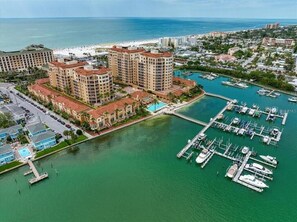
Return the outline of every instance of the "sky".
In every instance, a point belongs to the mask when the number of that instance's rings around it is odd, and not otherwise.
[[[44,17],[203,17],[226,18],[278,18],[297,19],[297,0],[0,0],[0,18],[21,18]]]

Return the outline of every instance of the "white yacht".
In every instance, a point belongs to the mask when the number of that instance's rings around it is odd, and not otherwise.
[[[242,107],[241,111],[240,112],[245,114],[248,110],[248,107]]]
[[[200,153],[196,159],[196,163],[201,164],[199,163],[203,163],[211,154],[212,153],[208,150],[207,149],[203,149],[201,153]]]
[[[291,102],[297,103],[297,97],[292,97],[288,98],[288,101]]]
[[[263,89],[261,89],[256,92],[260,95],[266,95],[267,94],[267,90]]]
[[[244,146],[242,150],[240,151],[244,154],[247,154],[249,151],[249,147]]]
[[[239,124],[240,120],[240,119],[236,117],[236,118],[233,119],[232,124],[236,125]]]
[[[271,110],[272,115],[273,114],[276,114],[277,112],[277,108],[273,107]]]
[[[226,174],[226,176],[232,179],[235,175],[238,169],[238,163],[237,165],[236,163],[232,165],[228,170]]]
[[[251,108],[248,113],[248,114],[252,116],[253,114],[254,116],[255,111],[256,110]]]
[[[229,81],[222,81],[222,84],[225,85],[230,86],[234,86],[234,83],[233,83]]]
[[[270,155],[264,156],[266,155],[260,155],[259,157],[265,161],[272,164],[277,165],[278,164],[278,160],[277,162],[276,157],[268,156]]]
[[[235,85],[238,87],[243,89],[248,88],[248,85],[244,83],[236,83]]]
[[[276,128],[275,128],[271,130],[270,134],[274,137],[275,137],[281,132]]]
[[[246,169],[250,169],[256,171],[260,173],[266,174],[270,174],[271,176],[272,172],[272,171],[266,168],[260,164],[256,163],[252,163],[250,164],[246,164],[245,167]]]
[[[196,140],[201,141],[205,139],[206,139],[207,135],[203,133],[201,133],[198,135],[198,139]]]
[[[270,187],[268,186],[263,182],[255,177],[256,176],[250,175],[242,175],[244,176],[240,176],[239,179],[240,180],[246,183],[254,186],[260,188],[266,188]]]
[[[267,144],[271,141],[270,140],[269,136],[264,136],[263,139],[263,143]]]

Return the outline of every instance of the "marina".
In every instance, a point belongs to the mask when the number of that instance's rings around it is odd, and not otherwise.
[[[280,96],[280,93],[279,93],[274,90],[272,90],[262,89],[264,88],[260,89],[256,92],[261,96],[264,96],[274,98],[276,98]]]

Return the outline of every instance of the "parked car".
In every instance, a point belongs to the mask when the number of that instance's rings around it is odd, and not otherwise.
[[[65,126],[70,129],[72,127],[68,124],[65,125]]]

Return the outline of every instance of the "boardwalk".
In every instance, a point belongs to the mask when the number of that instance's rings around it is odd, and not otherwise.
[[[205,126],[208,124],[202,121],[191,118],[176,112],[172,111],[166,111],[165,114],[173,115],[178,117],[189,121],[200,125]]]
[[[211,93],[206,93],[205,91],[205,95],[208,96],[209,96],[222,99],[227,101],[231,101],[233,100],[229,98],[224,96]]]

